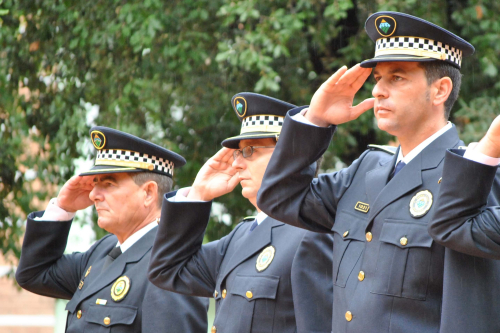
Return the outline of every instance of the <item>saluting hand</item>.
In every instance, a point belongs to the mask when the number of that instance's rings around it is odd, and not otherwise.
[[[198,200],[209,201],[232,191],[239,182],[237,171],[232,165],[233,161],[233,150],[228,148],[222,148],[212,157],[205,163],[198,173],[187,198]]]
[[[488,156],[498,158],[500,157],[500,116],[497,116],[492,123],[484,137],[481,140],[474,149]]]
[[[93,190],[94,186],[94,181],[93,183],[94,176],[72,176],[64,185],[60,191],[57,198],[57,205],[61,208],[68,212],[75,212],[79,210],[84,209],[94,204],[94,203],[89,197],[90,192]]]
[[[352,105],[356,93],[362,86],[371,73],[371,68],[361,68],[358,64],[347,71],[346,65],[342,67],[327,80],[320,87],[315,93],[310,104],[309,109],[305,115],[306,119],[319,126],[326,127],[330,125],[338,125],[356,119],[363,113],[374,107],[374,98],[370,98],[365,100],[356,106]]]

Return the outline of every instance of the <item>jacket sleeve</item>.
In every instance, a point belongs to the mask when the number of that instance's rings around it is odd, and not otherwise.
[[[488,166],[463,158],[463,150],[446,151],[442,181],[436,203],[436,210],[428,226],[428,230],[432,238],[441,245],[466,254],[485,258],[500,259],[500,206],[488,206],[488,200],[497,201],[496,198],[489,198],[497,169],[497,167]]]
[[[226,250],[226,245],[231,234],[218,241],[211,242],[202,246],[205,230],[209,220],[211,206],[211,202],[172,202],[166,199],[173,196],[175,192],[167,194],[164,198],[158,232],[153,246],[148,273],[149,280],[155,285],[160,288],[184,294],[205,297],[213,297],[218,270]]]
[[[206,332],[208,324],[207,318],[207,314],[209,302],[208,298],[183,295],[161,289],[148,282],[148,287],[142,305],[142,333],[155,333],[159,332],[172,333],[176,333],[180,332],[191,333]]]
[[[26,231],[23,243],[20,261],[16,273],[16,280],[21,287],[27,290],[40,295],[65,299],[71,299],[78,286],[81,277],[90,256],[97,243],[88,251],[84,253],[75,253],[63,255],[67,242],[69,232],[71,225],[71,221],[58,222],[56,221],[34,221],[33,219],[38,216],[42,216],[44,212],[36,212],[29,215],[26,227]]]
[[[324,128],[301,123],[290,118],[302,109],[297,108],[289,111],[286,117],[277,145],[266,170],[258,196],[257,206],[270,216],[291,225],[313,231],[326,233],[330,232],[334,223],[338,202],[349,186],[359,163],[355,161],[349,168],[333,173],[320,175],[318,178],[314,178],[315,169],[314,164],[326,151],[335,131],[335,126]]]
[[[333,235],[310,232],[306,232],[298,248],[292,264],[291,275],[293,299],[295,313],[298,333],[330,333],[332,330],[333,281],[332,276],[333,254]]]

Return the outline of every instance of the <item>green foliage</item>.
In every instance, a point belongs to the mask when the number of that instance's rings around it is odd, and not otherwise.
[[[176,173],[175,180],[178,187],[189,186],[203,163],[219,149],[222,140],[239,132],[239,124],[230,106],[231,96],[241,91],[257,91],[299,105],[307,104],[318,86],[342,65],[351,66],[373,55],[373,45],[364,32],[364,22],[370,13],[380,10],[398,10],[422,17],[458,33],[476,46],[476,55],[465,61],[463,87],[455,118],[463,131],[465,140],[477,140],[486,129],[498,107],[499,24],[496,18],[500,5],[494,1],[441,0],[424,2],[413,0],[366,1],[342,0],[278,0],[206,1],[114,0],[94,2],[60,0],[6,1],[1,3],[0,56],[0,127],[2,146],[0,152],[0,249],[19,255],[19,239],[26,213],[44,207],[41,202],[57,194],[58,189],[75,171],[75,158],[92,159],[93,153],[89,146],[88,129],[95,124],[112,127],[140,136],[180,153],[187,158],[188,164]],[[354,122],[341,126],[324,160],[323,169],[334,169],[340,162],[349,163],[363,151],[368,143],[386,143],[392,138],[377,129],[372,113],[368,112]],[[253,213],[253,207],[241,196],[239,187],[232,193],[220,198],[235,222]],[[208,239],[217,239],[231,229],[214,220],[209,224]],[[373,82],[369,81],[357,96],[358,102],[370,96]],[[95,120],[88,110],[95,104],[100,109]]]

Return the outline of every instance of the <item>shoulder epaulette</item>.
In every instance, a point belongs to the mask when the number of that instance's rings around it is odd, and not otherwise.
[[[396,151],[397,151],[397,147],[390,146],[386,145],[381,145],[369,144],[368,147],[369,148],[376,150],[383,151],[391,155],[395,155]]]
[[[247,222],[254,221],[256,217],[257,216],[248,216],[244,218],[243,218],[242,222]]]

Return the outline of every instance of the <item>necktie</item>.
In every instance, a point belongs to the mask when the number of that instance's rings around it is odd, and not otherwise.
[[[117,246],[110,251],[105,259],[105,262],[103,266],[103,270],[107,268],[118,256],[122,254],[122,252],[120,246]]]
[[[252,232],[258,225],[257,220],[254,220],[254,221],[251,226],[250,228],[250,232]]]
[[[399,161],[394,170],[391,176],[391,179],[407,164],[401,160],[402,161]]]

